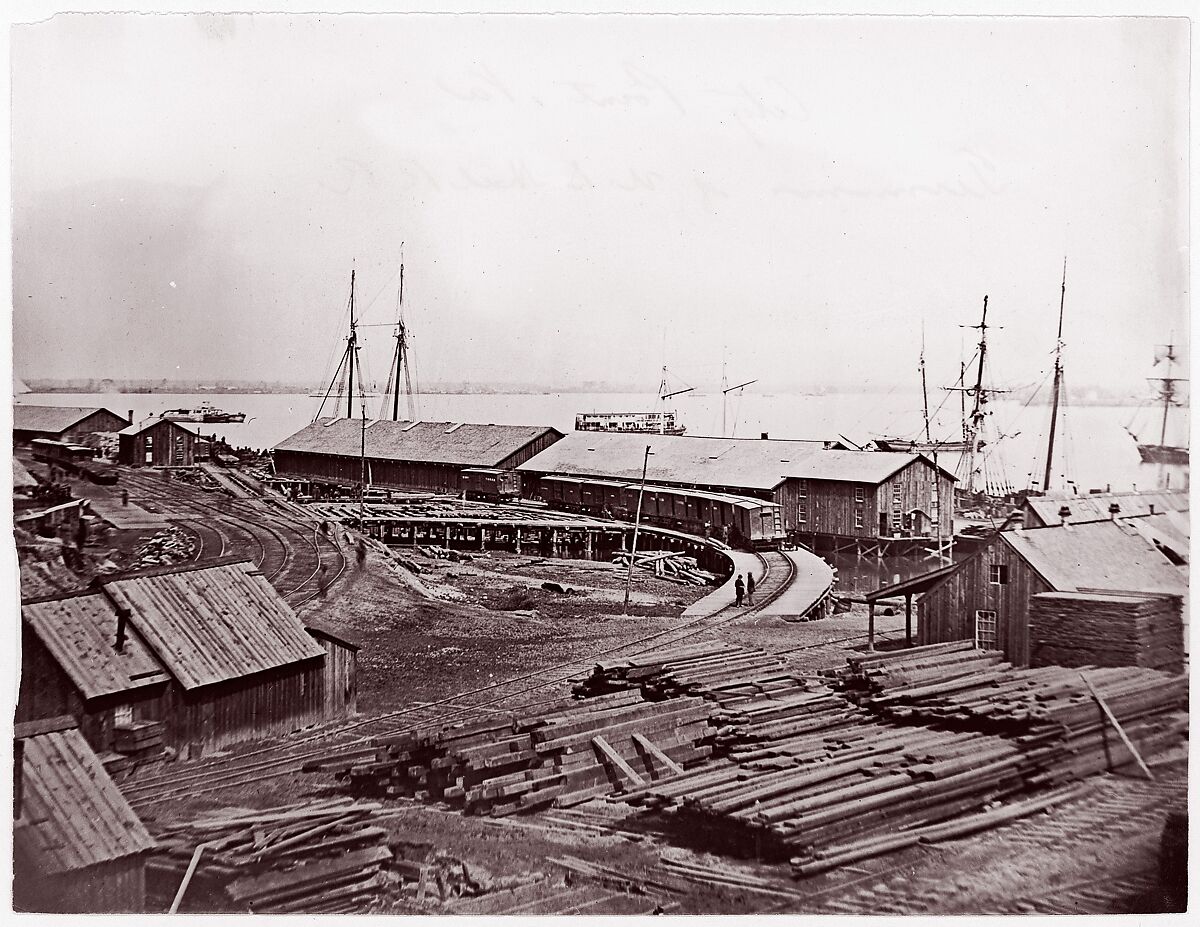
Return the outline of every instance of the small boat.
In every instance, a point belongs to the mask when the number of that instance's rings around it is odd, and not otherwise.
[[[161,417],[171,421],[207,423],[240,423],[245,421],[247,414],[239,412],[229,412],[216,408],[210,403],[202,403],[193,409],[174,409],[165,411]]]
[[[686,429],[677,423],[675,411],[663,411],[661,412],[604,412],[580,413],[575,416],[575,431],[635,433],[682,435]]]
[[[1155,365],[1165,360],[1167,364],[1165,376],[1148,379],[1155,385],[1156,392],[1155,401],[1162,403],[1162,415],[1159,443],[1145,443],[1126,425],[1125,429],[1135,441],[1142,463],[1189,465],[1189,448],[1185,446],[1170,445],[1166,443],[1168,420],[1171,407],[1181,405],[1177,398],[1178,392],[1175,384],[1187,381],[1182,378],[1172,376],[1172,367],[1178,359],[1173,344],[1159,346],[1154,362]]]
[[[970,444],[963,440],[923,440],[905,439],[886,436],[876,436],[873,440],[876,447],[882,451],[911,453],[956,452],[961,453],[970,450]],[[982,448],[986,446],[986,442],[981,440],[977,447]]]

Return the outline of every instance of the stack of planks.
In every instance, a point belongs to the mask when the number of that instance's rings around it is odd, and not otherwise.
[[[1020,670],[969,655],[943,663],[950,678],[934,683],[928,674],[933,651],[922,653],[850,659],[850,670],[835,681],[858,695],[859,705],[828,689],[750,698],[713,713],[715,762],[611,799],[651,808],[680,839],[755,858],[791,859],[796,876],[808,875],[925,841],[946,839],[1042,810],[1077,794],[1078,779],[1140,760],[1128,746],[1149,754],[1186,738],[1187,679],[1139,669],[1086,670],[1055,668]]]
[[[791,670],[783,657],[766,652],[717,641],[673,647],[608,664],[598,664],[587,677],[575,681],[574,694],[585,697],[607,693],[637,689],[650,701],[695,695],[726,705],[764,693],[780,695],[805,689],[805,680]]]
[[[855,699],[899,686],[938,683],[984,671],[1009,669],[1001,652],[977,649],[972,640],[922,646],[886,653],[870,653],[847,657],[848,667],[823,670],[820,674],[835,680],[839,688]]]
[[[336,800],[234,814],[224,811],[189,823],[167,826],[155,833],[159,848],[147,863],[147,895],[164,909],[212,912],[301,913],[337,913],[367,910],[400,880],[397,874],[386,870],[393,858],[384,828],[372,825],[369,818],[381,805]]]
[[[681,584],[694,585],[707,585],[715,583],[718,578],[715,574],[701,569],[695,557],[673,552],[640,552],[635,553],[634,566],[652,572],[658,577]],[[628,567],[631,553],[625,549],[613,554],[613,562],[620,567]]]
[[[619,790],[635,788],[704,760],[712,750],[704,741],[710,707],[698,699],[683,699],[668,706],[644,701],[638,692],[628,690],[583,700],[571,698],[545,702],[518,711],[458,724],[419,728],[374,738],[375,758],[347,763],[332,757],[306,764],[305,771],[331,770],[357,794],[400,795],[443,801],[468,813],[489,813],[497,816],[549,806],[564,807]]]
[[[160,721],[136,720],[113,725],[114,750],[136,761],[153,757],[162,752],[164,741],[164,724]]]
[[[1080,666],[1085,665],[1146,667],[1175,673],[1182,672],[1185,658],[1182,604],[1177,596],[1146,596],[1048,592],[1035,595],[1030,599],[1029,626],[1032,665]]]

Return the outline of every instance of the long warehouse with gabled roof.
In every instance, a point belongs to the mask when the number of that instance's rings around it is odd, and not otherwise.
[[[315,421],[275,446],[274,453],[276,475],[355,487],[360,481],[365,461],[367,484],[378,487],[456,493],[462,491],[461,470],[471,468],[513,469],[562,438],[562,433],[551,427],[464,423],[376,420],[363,423],[362,419],[332,418]]]
[[[517,468],[525,477],[525,495],[537,494],[536,480],[553,474],[640,481],[645,460],[647,483],[753,496],[780,503],[787,532],[836,546],[843,539],[878,542],[902,539],[951,537],[954,476],[920,454],[825,449],[820,442],[790,440],[573,432]],[[652,448],[647,462],[646,447]]]

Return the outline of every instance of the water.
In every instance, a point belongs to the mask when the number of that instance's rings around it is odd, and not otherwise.
[[[834,438],[841,435],[859,444],[880,433],[909,438],[920,433],[920,396],[896,393],[824,395],[750,394],[727,403],[724,414],[728,432],[750,439],[766,433],[775,438]],[[1124,429],[1138,411],[1132,407],[1081,406],[1069,408],[1060,421],[1051,485],[1054,490],[1075,487],[1079,493],[1110,487],[1113,491],[1187,487],[1187,467],[1141,463],[1134,441]],[[235,447],[270,448],[309,423],[321,400],[295,394],[29,394],[16,397],[20,403],[58,405],[105,406],[122,415],[132,409],[136,421],[172,408],[191,408],[206,400],[230,412],[245,412],[245,423],[204,424],[203,433],[218,435]],[[481,422],[551,426],[569,433],[578,411],[650,410],[655,400],[644,395],[559,393],[553,394],[431,394],[420,396],[419,417],[427,421]],[[1018,489],[1040,484],[1044,466],[1049,408],[1000,400],[991,402],[993,429],[1004,435],[989,456],[989,469]],[[691,434],[720,435],[723,413],[720,395],[688,394],[675,400],[680,420]],[[958,463],[958,454],[942,453],[938,462],[953,473]],[[949,437],[957,426],[951,421],[935,426],[934,435]],[[368,399],[368,417],[377,415],[384,399]],[[345,415],[344,401],[337,410]]]

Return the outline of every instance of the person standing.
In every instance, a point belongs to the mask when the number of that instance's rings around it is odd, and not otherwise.
[[[755,579],[752,571],[747,572],[746,600],[748,605],[754,605]]]
[[[745,585],[741,574],[738,574],[734,585],[735,591],[735,607],[741,607],[743,603],[743,598],[745,590]]]

